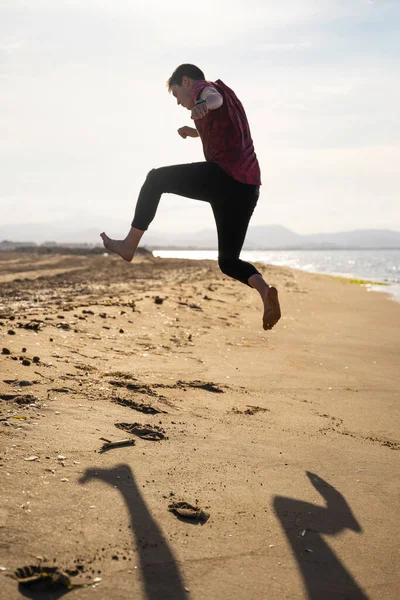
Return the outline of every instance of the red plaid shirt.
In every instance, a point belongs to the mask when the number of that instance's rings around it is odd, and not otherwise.
[[[247,184],[261,185],[260,167],[256,156],[248,122],[243,106],[233,91],[220,80],[213,82],[201,80],[195,82],[192,91],[192,98],[195,103],[200,97],[201,91],[206,87],[212,87],[222,95],[223,103],[220,108],[209,111],[204,118],[193,120],[202,141],[205,160],[215,162],[234,179]]]

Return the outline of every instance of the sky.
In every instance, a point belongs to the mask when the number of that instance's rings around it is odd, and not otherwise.
[[[125,235],[132,219],[137,195],[150,168],[204,160],[200,139],[180,139],[177,128],[193,124],[187,111],[167,91],[165,82],[180,63],[198,64],[209,80],[221,79],[236,92],[245,107],[262,173],[263,187],[251,225],[280,224],[302,234],[372,228],[400,230],[400,0],[205,0],[198,2],[167,0],[0,0],[0,225],[53,222],[99,227],[114,237]],[[214,227],[211,209],[206,203],[164,194],[151,229],[158,232],[189,232]]]

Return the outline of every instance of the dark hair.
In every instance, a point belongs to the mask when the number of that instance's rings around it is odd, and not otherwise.
[[[196,66],[191,64],[182,64],[176,68],[172,75],[167,81],[168,91],[171,91],[171,86],[175,85],[182,86],[182,77],[186,76],[194,80],[205,80],[205,76],[203,72]]]

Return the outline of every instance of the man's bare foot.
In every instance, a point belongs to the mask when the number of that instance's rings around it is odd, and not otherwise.
[[[268,292],[264,299],[263,330],[270,330],[278,322],[281,317],[280,304],[279,304],[277,288],[273,287],[269,287]]]
[[[130,262],[132,261],[135,252],[130,246],[126,240],[114,240],[110,238],[104,233],[99,234],[103,241],[104,247],[108,250],[121,256],[125,261]]]

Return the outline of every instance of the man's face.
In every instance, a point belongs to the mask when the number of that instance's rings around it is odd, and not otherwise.
[[[175,84],[171,86],[171,91],[173,95],[176,99],[178,104],[189,110],[193,109],[194,103],[191,97],[191,93],[192,83],[190,79],[186,77],[183,77],[181,86]]]

